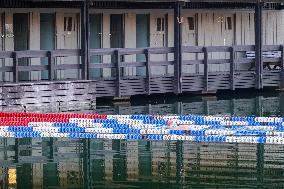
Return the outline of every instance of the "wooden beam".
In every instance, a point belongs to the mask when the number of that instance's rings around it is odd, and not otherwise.
[[[19,80],[18,64],[18,59],[17,54],[15,51],[13,54],[13,82],[17,83]]]
[[[55,72],[54,65],[55,67],[54,60],[54,59],[52,51],[49,51],[48,54],[48,73],[49,77],[48,77],[50,81],[54,80],[55,78]]]
[[[262,49],[262,5],[261,0],[257,0],[257,2],[255,5],[255,70],[256,74],[255,83],[255,88],[257,89],[261,89],[263,88],[262,81],[263,68]]]
[[[235,62],[234,53],[235,55],[234,47],[231,47],[230,56],[230,80],[231,90],[235,90],[235,78],[234,80],[235,76],[234,76],[235,74]]]
[[[204,88],[205,92],[208,92],[208,54],[207,47],[204,47]]]
[[[121,74],[120,65],[121,59],[120,61],[121,56],[119,50],[116,50],[115,53],[116,69],[116,97],[121,97],[121,88],[120,90],[121,86],[120,88],[121,78]]]
[[[145,81],[147,93],[149,96],[151,93],[151,88],[150,84],[151,80],[151,70],[150,61],[150,57],[149,50],[147,49],[145,50],[146,64],[146,83]]]
[[[281,45],[281,49],[280,47],[281,51],[281,60],[280,65],[281,69],[280,78],[280,88],[283,89],[284,89],[284,45]]]
[[[175,61],[174,68],[174,73],[175,77],[174,81],[175,85],[174,92],[177,94],[181,93],[181,84],[180,79],[181,75],[182,59],[182,29],[181,24],[182,24],[181,20],[181,16],[182,2],[178,1],[176,3],[175,1],[174,14],[174,57]]]
[[[87,79],[88,77],[88,53],[89,55],[88,48],[88,32],[89,34],[87,27],[88,29],[88,18],[87,20],[88,14],[88,7],[87,0],[83,2],[81,8],[81,50],[82,48],[81,53],[82,51],[81,55],[82,71],[82,79]]]

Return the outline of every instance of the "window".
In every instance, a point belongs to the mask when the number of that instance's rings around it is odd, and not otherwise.
[[[195,30],[194,19],[194,17],[188,17],[187,21],[188,19],[188,24],[189,30]]]
[[[71,17],[64,17],[64,31],[69,31],[69,32],[73,30],[73,18]]]
[[[232,30],[232,18],[231,17],[227,17],[227,30]]]
[[[165,31],[165,19],[163,18],[157,18],[156,22],[157,26],[156,30],[159,31]]]

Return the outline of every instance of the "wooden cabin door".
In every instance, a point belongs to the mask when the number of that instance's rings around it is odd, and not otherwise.
[[[149,15],[147,14],[137,14],[136,17],[136,47],[138,48],[142,48],[149,47]],[[145,67],[138,67],[136,71],[137,75],[141,76],[146,75],[146,71]],[[146,60],[146,59],[145,55],[141,54],[140,54],[136,56],[136,61],[139,62],[145,62]]]
[[[100,48],[102,47],[102,14],[91,14],[90,17],[90,47],[91,49]],[[102,75],[102,69],[98,69],[94,68],[93,69],[89,69],[89,75],[91,79],[94,78],[101,77]],[[100,56],[91,56],[90,59],[90,63],[101,63],[102,57]]]
[[[17,13],[13,15],[13,23],[14,43],[14,50],[17,51],[28,50],[29,46],[29,14],[25,13]],[[25,72],[19,72],[19,80],[24,81],[25,81],[29,80],[30,76],[28,75],[30,75],[28,71],[23,71]],[[20,60],[19,58],[18,64],[21,66],[28,66],[29,64],[28,59],[26,58],[21,58]]]
[[[197,31],[198,15],[196,14],[187,14],[187,15],[183,17],[182,24],[182,42],[183,46],[197,46]],[[185,73],[196,73],[197,71],[197,66],[199,65],[185,65],[184,67],[183,65],[182,72]],[[197,59],[197,55],[194,53],[184,53],[183,56],[183,60],[193,60]]]
[[[74,13],[58,13],[56,26],[57,28],[57,35],[60,34],[57,37],[57,48],[62,49],[78,49],[79,47],[79,18],[78,14]],[[75,79],[79,78],[80,73],[80,69],[70,69],[66,70],[57,70],[56,75],[57,79]],[[57,58],[57,64],[79,64],[80,60],[80,57],[74,56],[71,56],[67,57]]]
[[[124,15],[122,14],[111,14],[110,17],[110,48],[124,48]],[[116,76],[116,69],[112,69],[111,74],[112,76]],[[111,60],[113,63],[116,62],[115,56],[113,56],[112,55]],[[121,73],[123,73],[123,69],[122,71]],[[122,58],[121,61],[123,61]],[[120,68],[122,69],[124,68]]]
[[[225,23],[223,27],[224,31],[224,45],[227,46],[231,46],[235,44],[235,16],[232,14],[228,14],[224,15],[224,21]]]
[[[40,16],[40,49],[43,50],[54,50],[55,46],[55,14],[41,13]],[[41,72],[41,79],[45,80],[48,79],[48,71],[46,70]],[[45,58],[41,58],[41,64],[44,65],[48,65],[48,59],[46,56]]]
[[[150,19],[150,47],[167,47],[167,26],[168,18],[167,14],[151,14]],[[151,69],[151,74],[158,75],[163,75],[167,73],[167,66],[152,66]],[[150,55],[150,59],[154,61],[166,61],[167,59],[167,55],[161,54]]]

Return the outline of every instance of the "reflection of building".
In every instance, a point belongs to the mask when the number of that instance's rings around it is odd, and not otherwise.
[[[156,186],[201,186],[205,187],[209,185],[214,188],[219,186],[244,187],[263,185],[265,188],[272,181],[279,186],[283,188],[284,161],[283,146],[276,145],[240,144],[173,142],[125,141],[113,140],[115,141],[99,140],[90,141],[90,146],[86,145],[85,140],[63,140],[59,139],[53,142],[53,146],[48,146],[45,139],[41,143],[37,138],[36,143],[33,140],[29,141],[30,145],[26,142],[13,140],[18,143],[15,149],[11,148],[7,151],[16,151],[20,149],[13,161],[3,158],[6,153],[4,149],[5,145],[1,145],[0,150],[1,158],[0,162],[1,166],[0,188],[76,188],[101,186],[114,186],[118,184],[121,186],[137,186],[141,188],[147,186],[147,184],[152,183]],[[42,145],[42,152],[51,147],[54,151],[45,152],[45,156],[34,156],[22,150],[26,149],[29,151]]]

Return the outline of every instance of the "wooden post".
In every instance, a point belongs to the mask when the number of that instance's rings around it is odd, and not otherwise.
[[[151,88],[150,84],[151,80],[151,71],[150,60],[150,56],[149,49],[145,49],[145,50],[144,54],[145,52],[146,62],[146,83],[145,81],[147,93],[149,96],[151,93]]]
[[[234,48],[232,45],[230,52],[230,83],[231,87],[230,85],[231,90],[235,90],[235,86],[234,73],[235,69],[234,71],[235,65],[234,52]]]
[[[117,83],[116,88],[116,97],[121,97],[120,83],[121,77],[120,62],[120,55],[119,50],[115,50],[114,55],[115,53],[116,73],[116,85]]]
[[[83,165],[84,181],[84,188],[92,188],[91,170],[90,151],[90,139],[83,139],[82,144],[83,142],[83,155],[84,153],[83,160]]]
[[[204,54],[204,86],[205,92],[208,92],[208,54],[207,47],[205,47],[203,48]]]
[[[281,65],[280,81],[280,89],[284,89],[284,45],[281,45],[281,61],[280,65],[281,63],[280,67]]]
[[[89,42],[88,44],[89,36],[89,26],[88,28],[89,22],[89,15],[88,11],[89,7],[88,0],[86,0],[82,2],[81,11],[81,54],[82,72],[82,79],[87,79],[89,74],[88,74],[89,50]]]
[[[50,81],[54,80],[55,78],[55,70],[54,65],[55,67],[53,53],[52,51],[48,51],[48,76],[50,77],[48,77]]]
[[[177,94],[181,93],[181,84],[180,80],[181,76],[182,58],[182,26],[181,28],[182,21],[181,12],[182,6],[182,2],[178,1],[176,3],[175,1],[174,14],[174,57],[175,61],[174,70],[174,78],[175,76],[174,82],[175,80],[174,92]]]
[[[257,89],[261,89],[263,88],[262,81],[263,68],[262,49],[262,5],[261,0],[257,0],[257,2],[255,5],[255,70],[256,74],[255,83],[255,88]]]
[[[19,81],[18,62],[17,52],[13,52],[13,82],[17,83]]]

